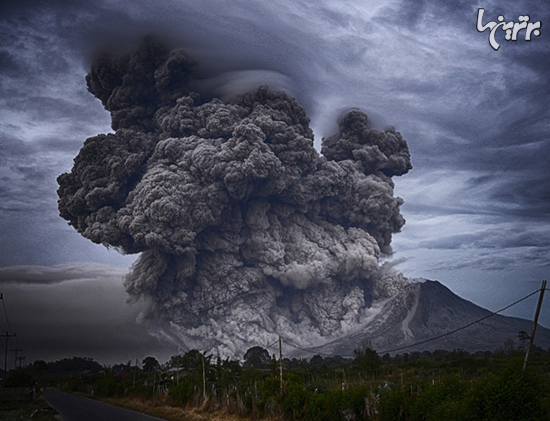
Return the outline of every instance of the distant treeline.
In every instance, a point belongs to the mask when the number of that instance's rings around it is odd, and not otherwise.
[[[550,352],[539,348],[533,350],[527,372],[522,374],[523,351],[507,343],[499,352],[480,352],[472,354],[462,350],[448,351],[440,350],[381,356],[366,345],[355,351],[355,358],[314,356],[310,359],[283,359],[283,384],[280,380],[280,361],[260,346],[248,349],[243,361],[225,360],[194,350],[181,355],[175,355],[164,365],[151,356],[144,358],[139,365],[131,361],[111,366],[103,366],[91,359],[76,357],[50,363],[39,360],[19,371],[19,380],[26,376],[26,380],[74,392],[81,392],[101,398],[137,398],[144,401],[156,401],[175,406],[199,407],[204,411],[223,411],[254,419],[283,416],[285,420],[446,420],[550,420]]]

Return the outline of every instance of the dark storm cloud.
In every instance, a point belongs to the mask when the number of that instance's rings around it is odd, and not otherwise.
[[[426,241],[422,241],[418,243],[418,247],[430,249],[447,249],[451,250],[464,248],[479,249],[508,249],[529,247],[536,248],[550,248],[550,240],[548,237],[549,231],[531,230],[528,227],[523,230],[514,229],[514,228],[504,230],[502,233],[496,233],[488,230],[462,234],[443,235],[439,238]]]
[[[83,264],[68,264],[57,266],[38,266],[20,265],[0,268],[0,284],[55,284],[63,282],[84,280],[89,281],[95,281],[101,279],[112,279],[117,277],[122,277],[123,271],[114,269],[105,265]]]
[[[148,334],[144,326],[134,323],[140,312],[146,310],[146,303],[138,302],[131,306],[125,303],[125,293],[120,282],[123,270],[100,265],[65,265],[57,267],[22,266],[15,268],[5,268],[0,270],[0,291],[2,291],[11,326],[17,335],[17,345],[24,350],[27,362],[31,363],[38,359],[49,361],[75,356],[91,357],[104,364],[125,363],[130,360],[141,359],[147,355],[156,355],[161,361],[176,353],[176,348],[161,344],[153,337]]]
[[[471,254],[465,255],[463,259],[453,259],[448,261],[447,264],[441,264],[438,269],[448,270],[473,269],[478,270],[488,273],[495,271],[502,276],[507,271],[514,270],[516,279],[514,280],[519,283],[529,280],[540,280],[545,278],[548,270],[547,256],[547,252],[540,249],[532,248],[534,249],[522,250],[514,249],[502,251],[485,250],[481,249]],[[510,290],[513,290],[512,285],[510,285]],[[521,266],[522,270],[518,270]],[[539,268],[543,268],[542,272]]]
[[[409,31],[416,34],[428,33],[434,37],[448,32],[449,30],[454,31],[458,28],[465,29],[475,28],[475,20],[478,7],[469,0],[459,0],[450,2],[443,0],[415,0],[411,1],[401,1],[384,7],[384,12],[380,14],[379,18],[385,23],[391,26],[394,30],[401,32]],[[459,31],[456,36],[460,36]]]
[[[3,114],[0,131],[7,135],[0,140],[0,265],[35,263],[47,265],[88,259],[121,265],[115,251],[96,247],[76,234],[58,217],[52,183],[55,175],[70,169],[72,159],[86,137],[109,130],[109,116],[87,91],[83,81],[97,52],[110,48],[114,53],[129,52],[139,38],[148,33],[158,33],[169,47],[182,47],[198,61],[200,74],[209,76],[196,82],[195,90],[228,99],[261,83],[287,91],[306,109],[320,149],[320,138],[338,133],[337,116],[352,105],[368,111],[373,126],[380,129],[393,123],[408,141],[416,170],[395,182],[406,202],[402,212],[409,222],[395,245],[396,250],[417,250],[423,267],[414,269],[421,276],[437,265],[442,281],[455,278],[475,266],[531,269],[544,264],[543,256],[550,252],[542,237],[548,214],[548,110],[548,73],[550,69],[546,28],[550,12],[543,2],[486,3],[486,18],[495,20],[499,13],[516,20],[519,14],[530,13],[532,20],[543,20],[542,36],[530,42],[505,43],[497,53],[490,48],[486,34],[475,30],[476,5],[463,1],[432,1],[377,3],[365,1],[317,2],[302,1],[246,2],[237,0],[223,4],[217,1],[111,2],[58,1],[8,1],[0,3],[0,104]],[[506,247],[503,251],[481,242],[483,234]],[[46,165],[49,169],[33,174],[32,168]],[[431,247],[418,250],[418,242]],[[519,225],[526,235],[514,231]],[[443,237],[440,250],[436,238]],[[44,183],[35,182],[41,173]],[[524,247],[512,247],[515,241]]]
[[[502,14],[506,21],[513,20],[517,22],[519,15],[527,14],[531,16],[531,21],[544,20],[549,16],[548,10],[540,2],[527,0],[528,1],[504,2],[496,3],[492,1],[474,3],[469,0],[459,0],[450,2],[443,0],[415,0],[411,1],[402,1],[387,8],[394,13],[387,13],[388,21],[398,27],[403,26],[407,28],[422,31],[440,28],[443,32],[447,26],[453,29],[470,30],[476,31],[477,12],[480,7],[485,9],[484,23],[490,20],[496,21],[498,16]],[[504,39],[503,31],[501,39]]]
[[[20,139],[4,132],[0,132],[0,163],[5,164],[9,158],[22,158],[28,153],[29,147]]]
[[[56,178],[61,167],[65,166],[63,156],[69,162],[82,143],[68,137],[40,140],[40,142],[26,142],[16,137],[3,134],[0,137],[0,238],[0,266],[23,265],[31,263],[44,265],[65,263],[69,260],[94,261],[107,258],[110,262],[121,260],[117,253],[91,247],[85,242],[76,243],[73,234],[57,215]],[[73,132],[78,133],[81,128],[75,127]],[[126,265],[130,264],[132,259],[128,259]]]
[[[11,110],[25,112],[34,120],[43,121],[54,121],[60,119],[80,120],[89,110],[88,104],[76,104],[65,99],[52,97],[31,96],[21,99],[16,99],[7,104],[6,108]]]
[[[89,62],[96,52],[107,44],[115,51],[126,49],[147,32],[158,32],[171,42],[182,46],[182,39],[189,38],[196,46],[195,50],[203,60],[203,74],[208,74],[211,86],[201,86],[204,92],[208,89],[231,95],[244,89],[235,89],[235,80],[255,79],[255,84],[278,81],[270,86],[288,87],[289,78],[283,74],[304,66],[305,58],[299,63],[287,59],[291,51],[308,38],[295,35],[300,31],[289,26],[287,31],[279,31],[280,22],[262,26],[247,18],[254,11],[241,5],[243,13],[234,13],[242,21],[238,24],[223,14],[206,12],[192,5],[173,4],[156,8],[156,13],[164,14],[166,19],[151,19],[149,6],[136,4],[131,14],[116,6],[97,2],[92,8],[87,2],[23,2],[5,4],[0,29],[4,42],[4,71],[0,74],[2,91],[1,105],[7,116],[4,127],[16,141],[0,144],[3,162],[2,181],[3,207],[11,212],[3,216],[3,234],[12,238],[12,243],[20,244],[12,250],[27,250],[29,253],[6,253],[3,263],[20,262],[23,255],[38,263],[45,263],[44,256],[53,257],[51,247],[40,251],[39,244],[24,246],[24,238],[33,243],[44,239],[42,226],[48,226],[52,233],[51,241],[60,249],[67,250],[61,221],[56,225],[36,223],[37,235],[29,235],[29,225],[21,218],[15,216],[16,212],[34,211],[33,221],[41,214],[55,214],[55,203],[51,183],[61,166],[68,170],[75,149],[80,147],[84,138],[105,128],[109,116],[101,111],[101,105],[85,92],[85,85],[74,77],[85,77],[84,63]],[[276,49],[259,48],[256,41],[243,48],[242,39],[261,41],[256,35],[263,33],[267,43],[281,46]],[[31,180],[32,166],[43,176],[43,181],[38,183]],[[181,13],[189,19],[182,25]],[[221,38],[224,45],[217,45]]]
[[[550,140],[547,132],[550,127],[548,84],[550,65],[548,44],[540,37],[530,42],[504,42],[498,54],[490,49],[484,52],[472,49],[466,60],[476,57],[480,65],[473,68],[466,66],[454,66],[450,63],[444,79],[431,80],[427,87],[425,79],[418,82],[401,78],[395,81],[395,91],[406,97],[406,93],[427,100],[430,105],[413,110],[408,135],[411,139],[424,135],[426,141],[421,144],[412,143],[412,151],[417,167],[446,170],[471,171],[473,192],[479,192],[477,204],[472,202],[472,212],[501,214],[520,219],[547,218],[550,207],[550,198],[544,193],[550,189],[550,171],[546,158],[550,152]],[[463,5],[456,11],[450,11],[444,4],[437,2],[423,2],[415,9],[420,14],[415,20],[422,20],[425,30],[435,37],[437,27],[442,21],[453,22],[451,29],[457,38],[486,41],[486,34],[477,33],[475,26],[476,9]],[[486,19],[494,18],[501,12],[510,20],[517,20],[518,14],[529,13],[533,20],[548,21],[550,17],[549,11],[532,2],[520,2],[496,7],[488,3]],[[427,120],[433,129],[425,132]],[[420,121],[424,125],[415,128]],[[417,203],[417,210],[423,206]]]
[[[81,144],[71,137],[65,137],[49,136],[47,137],[42,137],[36,147],[36,154],[40,153],[63,154],[72,155],[80,149]],[[68,122],[66,126],[76,132],[83,127],[77,123],[73,124]]]
[[[47,171],[44,171],[44,169],[31,164],[21,164],[12,167],[13,172],[21,175],[24,180],[29,183],[40,181],[42,180]]]
[[[515,48],[512,56],[516,63],[524,67],[532,72],[532,83],[543,82],[550,74],[550,52],[547,46],[540,46],[535,50],[537,54],[532,54],[533,51]],[[517,93],[525,92],[533,99],[539,100],[544,99],[544,94],[550,90],[547,84],[545,85],[540,85],[543,91],[533,91],[531,87],[518,87],[516,94]]]
[[[56,10],[63,8],[70,8],[76,4],[84,2],[80,2],[72,0],[51,0],[46,3],[40,0],[4,0],[0,5],[0,11],[9,16],[11,14],[15,12],[19,12],[22,10],[29,12],[37,9]]]
[[[0,73],[1,73],[7,76],[14,77],[21,74],[22,70],[23,70],[21,66],[19,66],[15,57],[7,51],[2,50],[0,53]]]
[[[427,2],[424,0],[412,0],[414,1],[407,2],[403,4],[399,11],[399,14],[392,19],[395,22],[405,23],[405,25],[414,28],[419,24],[427,10]]]
[[[335,18],[331,21],[337,31],[349,25],[350,19],[356,24],[364,24],[360,19],[334,7],[301,4],[291,5],[282,14],[280,7],[275,5],[233,1],[230,7],[221,9],[216,1],[203,1],[200,5],[190,2],[166,2],[155,11],[158,19],[152,19],[149,5],[145,2],[135,2],[130,19],[118,10],[117,5],[111,5],[113,17],[107,15],[94,26],[87,26],[84,37],[96,46],[89,56],[106,49],[118,53],[132,49],[137,39],[154,32],[170,48],[183,48],[196,59],[200,67],[200,74],[208,80],[197,80],[193,89],[200,91],[204,98],[216,96],[224,99],[248,91],[261,84],[269,85],[273,89],[281,89],[291,94],[308,110],[310,117],[315,118],[323,104],[322,99],[313,94],[323,89],[328,74],[336,71],[341,62],[349,62],[353,59],[360,66],[362,54],[357,54],[367,45],[347,42],[344,37],[338,36],[329,40],[319,36],[320,29],[317,23],[328,12]],[[327,55],[346,55],[334,61],[322,59]]]
[[[38,202],[42,206],[47,197],[54,198],[51,191],[52,185],[42,182],[49,177],[50,182],[54,182],[54,166],[44,165],[41,159],[34,159],[33,154],[34,147],[15,137],[0,133],[0,174],[2,181],[0,188],[0,209],[4,211],[27,210],[36,209]],[[7,215],[0,215],[1,220]]]
[[[469,258],[462,261],[453,261],[446,267],[451,267],[455,269],[465,269],[474,267],[486,271],[503,271],[507,268],[513,266],[518,263],[518,259],[514,256],[495,255],[494,253],[489,253],[481,251],[477,253],[473,258]]]
[[[121,259],[114,256],[115,252],[110,252],[91,247],[83,241],[77,246],[73,234],[57,215],[56,178],[59,172],[59,168],[64,166],[62,156],[69,162],[82,143],[70,138],[45,139],[38,142],[26,142],[13,136],[3,135],[0,138],[0,238],[0,266],[19,265],[31,263],[44,265],[65,263],[70,255],[69,260],[79,259],[85,261],[90,258],[95,262],[101,257],[112,262]],[[75,127],[74,132],[78,133],[81,128]]]
[[[546,220],[550,215],[550,181],[547,175],[536,175],[526,174],[525,179],[499,186],[497,190],[492,193],[492,197],[499,203],[506,205],[500,211],[520,218],[533,218]]]

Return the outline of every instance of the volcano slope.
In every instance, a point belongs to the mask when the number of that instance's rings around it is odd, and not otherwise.
[[[394,296],[380,303],[376,312],[369,323],[361,329],[346,336],[322,346],[311,349],[310,351],[328,355],[352,356],[355,349],[359,349],[367,343],[381,354],[388,352],[392,354],[439,349],[448,350],[462,349],[469,352],[484,351],[495,351],[503,347],[504,342],[510,339],[517,341],[519,331],[531,332],[533,321],[496,314],[456,295],[438,281],[421,279],[412,281],[406,285]],[[550,348],[550,329],[538,325],[534,344],[545,349]],[[302,350],[293,354],[297,356],[307,356]]]

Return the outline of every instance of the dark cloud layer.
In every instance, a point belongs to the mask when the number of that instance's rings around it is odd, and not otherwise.
[[[120,281],[125,269],[115,269],[106,265],[74,264],[53,267],[37,266],[22,266],[0,269],[0,285],[11,329],[17,333],[16,341],[10,340],[10,347],[23,349],[27,364],[39,359],[51,361],[74,356],[90,357],[109,365],[141,359],[148,355],[154,355],[163,362],[177,352],[177,348],[160,342],[148,334],[146,327],[135,322],[141,312],[147,308],[146,303],[139,302],[129,306],[125,301],[125,292]],[[7,329],[3,311],[0,320],[0,329]]]
[[[550,152],[548,133],[550,126],[548,75],[550,71],[550,47],[542,35],[528,43],[521,38],[516,42],[504,41],[504,31],[498,31],[498,39],[502,47],[498,52],[472,49],[466,59],[476,58],[475,78],[466,69],[459,66],[451,66],[451,74],[445,78],[446,86],[437,86],[437,81],[430,81],[431,89],[420,86],[419,92],[436,103],[447,97],[448,106],[431,110],[433,121],[441,129],[426,135],[425,144],[413,143],[412,153],[419,168],[452,169],[479,174],[485,185],[486,193],[476,212],[486,209],[520,219],[549,218],[550,198],[544,192],[550,190],[550,171],[545,159]],[[518,21],[518,16],[528,14],[532,21],[550,21],[550,11],[539,3],[529,1],[516,3],[476,5],[466,2],[453,2],[453,7],[449,8],[449,3],[436,1],[418,1],[416,7],[406,8],[404,3],[400,11],[413,10],[416,17],[405,22],[423,22],[423,31],[442,35],[449,31],[459,40],[468,40],[472,43],[487,43],[488,32],[478,33],[475,27],[478,6],[486,8],[484,21],[495,20],[500,13],[508,20]],[[401,81],[398,87],[408,91],[416,85]],[[454,22],[450,28],[438,26],[441,21]],[[425,118],[417,114],[418,121]],[[415,139],[417,134],[409,133]]]
[[[79,261],[108,262],[116,267],[127,266],[136,257],[119,255],[82,238],[57,216],[55,177],[71,168],[72,160],[87,136],[109,132],[110,120],[101,103],[87,92],[84,78],[98,52],[108,50],[116,56],[121,52],[129,53],[138,39],[149,33],[158,33],[169,48],[182,47],[196,61],[199,78],[193,79],[189,89],[200,93],[204,103],[219,95],[227,106],[235,95],[267,83],[273,91],[284,90],[306,109],[319,151],[321,138],[338,134],[337,118],[352,105],[367,111],[370,126],[381,130],[387,124],[394,124],[407,140],[416,169],[404,177],[394,177],[397,192],[407,201],[400,209],[408,222],[391,244],[407,275],[435,277],[466,297],[486,306],[492,294],[479,293],[491,277],[499,277],[502,300],[494,310],[529,292],[518,285],[545,277],[549,267],[547,237],[549,202],[548,144],[550,56],[546,28],[550,12],[542,2],[486,3],[486,18],[495,20],[500,12],[509,20],[526,13],[543,22],[542,35],[532,41],[504,42],[504,32],[498,35],[502,47],[495,53],[488,44],[488,33],[476,32],[476,5],[463,1],[370,2],[353,0],[338,2],[285,1],[251,3],[238,0],[222,4],[216,0],[148,2],[21,1],[0,3],[0,109],[0,266],[36,264],[53,265]]]
[[[44,284],[42,285],[56,284],[69,281],[86,281],[95,280],[103,278],[111,278],[116,275],[117,271],[112,268],[103,265],[85,264],[68,264],[59,266],[41,266],[17,265],[0,268],[0,284],[15,284],[19,285],[28,284],[37,285]],[[119,275],[122,274],[118,269]]]

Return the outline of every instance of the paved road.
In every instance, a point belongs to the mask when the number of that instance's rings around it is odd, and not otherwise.
[[[162,419],[146,415],[137,412],[114,406],[98,401],[77,396],[57,391],[49,388],[44,390],[44,397],[50,406],[59,412],[63,421],[164,421]]]

